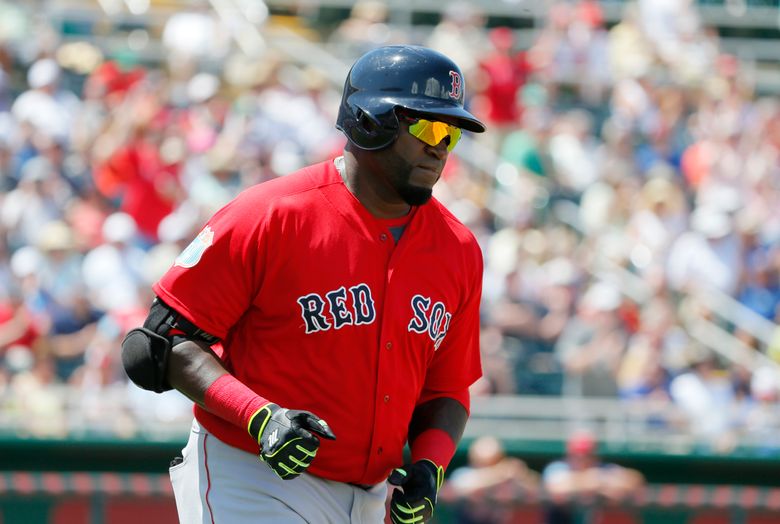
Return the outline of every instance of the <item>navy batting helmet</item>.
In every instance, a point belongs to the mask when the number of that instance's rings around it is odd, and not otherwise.
[[[336,125],[354,145],[362,149],[369,150],[381,149],[391,144],[397,136],[399,125],[394,109],[404,108],[426,116],[443,120],[473,132],[483,132],[486,128],[476,117],[464,109],[464,83],[462,74],[457,65],[443,54],[425,47],[406,45],[396,45],[383,47],[370,51],[358,59],[351,68],[346,80]]]

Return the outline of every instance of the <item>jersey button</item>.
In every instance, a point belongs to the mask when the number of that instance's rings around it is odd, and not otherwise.
[[[385,395],[384,398],[384,402],[387,403],[389,402],[390,398],[390,396],[389,395]]]
[[[383,233],[381,234],[380,235],[380,240],[384,242],[385,241],[387,240],[387,234]]]
[[[383,447],[380,446],[377,450],[377,454],[380,455],[383,453]]]
[[[388,350],[392,348],[392,342],[387,342],[385,346]]]

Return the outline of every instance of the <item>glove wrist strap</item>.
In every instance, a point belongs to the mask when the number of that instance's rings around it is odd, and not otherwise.
[[[436,482],[436,486],[437,494],[443,483],[444,479],[444,468],[441,466],[436,464],[432,461],[428,459],[422,459],[419,463],[427,468]]]
[[[275,410],[278,406],[269,402],[256,411],[251,417],[247,425],[248,433],[262,446],[261,437],[265,429]]]

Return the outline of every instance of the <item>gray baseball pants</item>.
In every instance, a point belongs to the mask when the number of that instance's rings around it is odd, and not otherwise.
[[[304,473],[296,479],[283,481],[256,456],[228,445],[218,439],[194,421],[187,444],[182,452],[183,461],[169,469],[181,524],[254,524],[264,523],[285,524],[381,524],[384,520],[387,484],[381,483],[368,490],[348,484],[327,480]]]

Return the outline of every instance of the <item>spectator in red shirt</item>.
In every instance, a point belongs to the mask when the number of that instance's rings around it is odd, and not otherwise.
[[[529,72],[529,68],[524,52],[518,52],[514,50],[515,38],[511,29],[507,27],[498,27],[491,30],[489,34],[493,49],[479,64],[478,88],[481,94],[478,100],[475,100],[476,110],[481,112],[491,125],[491,129],[498,131],[503,128],[516,127],[520,122],[522,110],[518,94],[525,83]]]
[[[170,126],[171,116],[153,91],[151,85],[129,94],[121,108],[117,110],[110,129],[96,146],[96,153],[94,175],[96,188],[106,197],[117,200],[119,209],[132,217],[145,241],[151,244],[158,241],[157,230],[162,219],[173,211],[183,194],[179,181],[180,163],[184,154],[176,154],[176,126]]]

